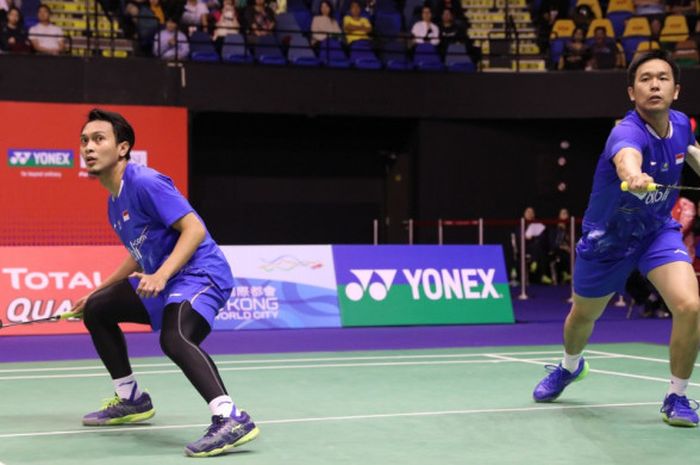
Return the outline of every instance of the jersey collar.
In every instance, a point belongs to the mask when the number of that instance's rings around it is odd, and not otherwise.
[[[664,139],[664,138],[658,135],[655,131],[652,126],[645,122],[645,126],[648,131],[652,136],[658,140]],[[668,135],[665,139],[670,139],[673,135],[673,126],[672,121],[669,120],[669,124]]]

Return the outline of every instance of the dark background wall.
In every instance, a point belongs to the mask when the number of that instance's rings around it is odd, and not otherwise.
[[[624,72],[469,75],[318,70],[192,63],[174,65],[152,60],[119,60],[0,56],[0,100],[107,103],[185,106],[190,109],[190,199],[221,243],[352,243],[372,241],[372,219],[382,219],[381,241],[405,242],[404,219],[433,220],[440,218],[518,218],[526,204],[536,206],[540,217],[551,217],[564,205],[580,216],[587,201],[594,166],[613,122],[629,109]],[[700,115],[700,69],[683,70],[683,90],[677,108],[692,115]],[[474,231],[446,231],[447,242],[475,241]],[[419,228],[417,241],[435,242],[435,228]],[[503,231],[487,231],[487,241],[501,236]],[[557,162],[561,156],[567,160],[563,167]],[[565,182],[564,192],[556,187]]]

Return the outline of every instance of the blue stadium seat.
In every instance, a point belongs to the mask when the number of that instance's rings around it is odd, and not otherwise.
[[[394,0],[376,0],[375,8],[375,12],[380,12],[397,13],[398,11],[396,4]]]
[[[334,68],[350,68],[350,62],[347,58],[340,42],[334,38],[328,38],[319,43],[319,58],[324,65]]]
[[[282,13],[276,16],[275,32],[278,42],[282,43],[291,40],[291,38],[297,35],[301,35],[301,29],[293,13]]]
[[[408,58],[406,44],[402,41],[398,40],[385,43],[382,47],[381,53],[383,61],[387,69],[391,70],[402,71],[410,70],[414,68],[413,63]]]
[[[372,43],[368,40],[358,40],[353,42],[350,47],[350,60],[353,65],[354,66],[359,69],[372,69],[374,70],[383,68],[381,63],[372,50]]]
[[[403,15],[404,23],[405,30],[410,31],[412,27],[415,22],[419,17],[418,12],[423,5],[425,0],[406,0],[403,11]]]
[[[224,62],[235,63],[253,63],[253,57],[245,45],[244,37],[240,34],[230,34],[225,36],[222,49],[222,58]]]
[[[280,48],[276,38],[273,34],[266,35],[257,37],[254,49],[254,54],[257,62],[266,65],[277,65],[275,66],[285,65],[287,61]]]
[[[470,57],[466,53],[465,45],[460,43],[454,43],[449,45],[446,52],[445,63],[449,71],[456,72],[475,72],[476,68]]]
[[[417,69],[424,71],[439,71],[444,69],[444,66],[436,49],[432,44],[426,43],[421,44],[416,44],[414,51],[414,63]]]
[[[288,58],[289,62],[296,66],[317,67],[321,65],[321,61],[313,52],[307,39],[302,36],[293,36],[290,42],[290,46],[288,52]]]
[[[306,8],[302,9],[287,10],[293,14],[295,18],[298,25],[302,32],[306,33],[310,32],[312,17],[311,12]]]
[[[218,62],[220,58],[211,40],[211,37],[206,33],[202,31],[194,31],[189,39],[190,47],[190,57],[192,61],[205,62]]]
[[[550,57],[550,62],[554,68],[556,68],[563,53],[565,49],[567,43],[571,42],[572,39],[568,37],[564,38],[556,38],[550,39],[550,51],[549,49]]]
[[[382,42],[394,40],[398,37],[401,31],[402,20],[401,15],[397,12],[377,12],[375,17],[374,30],[375,36]]]
[[[606,17],[611,21],[616,37],[620,38],[623,34],[625,26],[625,21],[629,19],[633,14],[632,12],[624,11],[617,11],[608,13]]]

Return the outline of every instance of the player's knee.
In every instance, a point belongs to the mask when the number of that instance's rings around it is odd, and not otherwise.
[[[172,331],[165,329],[163,329],[160,334],[160,345],[165,355],[169,357],[172,360],[176,362],[180,356],[183,346],[186,342],[177,331]]]
[[[676,302],[671,306],[671,310],[675,318],[691,318],[697,320],[700,314],[700,298],[693,297],[680,300]]]
[[[94,328],[100,324],[102,320],[100,298],[91,296],[87,300],[84,307],[82,316],[84,324],[88,330]]]

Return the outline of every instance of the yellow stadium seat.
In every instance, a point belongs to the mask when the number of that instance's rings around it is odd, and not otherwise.
[[[634,5],[632,0],[610,0],[607,10],[606,14],[613,12],[618,12],[622,11],[633,12],[635,11]]]
[[[573,20],[567,19],[557,19],[552,28],[551,39],[562,38],[571,38],[576,27]]]
[[[689,34],[688,26],[684,15],[670,15],[666,17],[660,36],[660,40],[663,42],[680,42],[685,40],[688,38]]]
[[[602,12],[599,1],[597,0],[577,0],[576,7],[580,6],[581,5],[585,5],[589,6],[595,15],[596,18],[601,18],[603,17]]]
[[[623,34],[623,37],[636,36],[651,36],[651,31],[648,19],[645,17],[631,17],[625,27]]]
[[[611,21],[605,18],[601,18],[599,19],[595,19],[590,23],[586,37],[588,39],[594,38],[594,33],[596,28],[600,27],[604,27],[606,30],[606,35],[611,38],[615,38],[615,34],[612,23]]]

